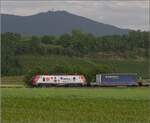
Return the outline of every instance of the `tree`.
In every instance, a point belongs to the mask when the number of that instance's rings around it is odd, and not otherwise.
[[[19,34],[13,33],[4,33],[6,34],[2,34],[1,37],[1,71],[2,75],[12,75],[16,74],[14,75],[21,74],[22,72],[22,66],[20,62],[15,56],[16,45],[19,40],[20,40],[21,36]]]
[[[54,44],[56,39],[56,37],[54,36],[50,36],[46,35],[41,38],[41,42],[45,44]]]
[[[47,74],[44,70],[44,69],[40,67],[35,67],[37,68],[30,69],[25,75],[25,80],[24,80],[27,86],[32,86],[32,80],[35,75],[42,75]]]
[[[59,37],[59,42],[58,40],[59,45],[61,45],[65,48],[70,47],[72,42],[71,41],[71,36],[68,34],[64,34]]]
[[[38,53],[38,49],[40,48],[40,43],[41,43],[39,38],[35,36],[32,36],[31,40],[30,41],[30,46],[31,52],[36,53]]]

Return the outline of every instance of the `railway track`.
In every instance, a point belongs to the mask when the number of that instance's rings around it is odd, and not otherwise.
[[[58,86],[44,87],[30,87],[23,85],[14,85],[2,84],[1,83],[0,88],[111,88],[109,87],[117,88],[115,87],[120,88],[133,87],[150,87],[150,85],[149,84],[145,84],[140,86],[103,86],[99,85],[93,86],[81,86],[83,87],[77,86]]]

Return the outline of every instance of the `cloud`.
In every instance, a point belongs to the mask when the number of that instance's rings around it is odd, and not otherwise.
[[[45,12],[51,10],[55,11],[58,10],[65,10],[74,14],[75,14],[89,18],[93,20],[117,26],[123,28],[140,29],[144,30],[148,30],[149,8],[148,4],[148,0],[146,1],[114,1],[110,0],[104,1],[77,1],[72,0],[70,1],[34,1],[36,0],[28,1],[6,1],[6,0],[1,2],[1,12],[4,13],[14,14],[19,15],[23,15],[25,16],[35,14],[41,12]]]

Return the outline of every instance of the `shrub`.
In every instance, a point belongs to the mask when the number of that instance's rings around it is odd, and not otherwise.
[[[36,68],[35,68],[27,72],[27,74],[25,76],[25,82],[27,86],[31,86],[32,82],[31,83],[32,78],[36,75],[46,74],[42,68],[38,67]]]

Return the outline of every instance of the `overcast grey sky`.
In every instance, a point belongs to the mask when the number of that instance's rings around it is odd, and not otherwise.
[[[149,29],[149,1],[147,0],[143,0],[137,1],[133,0],[127,1],[116,1],[112,0],[106,1],[78,1],[38,1],[8,1],[4,0],[6,1],[1,1],[1,13],[20,15],[24,16],[31,15],[41,12],[45,12],[49,10],[55,11],[58,10],[65,10],[71,13],[89,18],[96,21],[117,26],[121,28],[125,28],[147,30]]]

